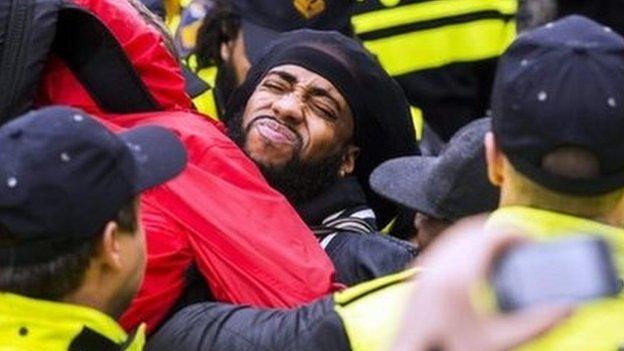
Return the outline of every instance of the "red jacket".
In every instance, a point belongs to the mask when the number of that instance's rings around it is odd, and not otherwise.
[[[184,92],[184,82],[176,61],[163,46],[160,34],[142,19],[127,2],[112,0],[75,0],[79,5],[88,8],[103,20],[121,44],[146,86],[165,111],[130,115],[108,115],[100,110],[71,72],[59,59],[51,58],[42,80],[38,100],[40,104],[64,104],[82,108],[95,115],[115,130],[146,124],[162,125],[176,132],[188,149],[189,165],[181,175],[164,185],[149,191],[142,196],[142,220],[147,234],[148,262],[145,279],[138,295],[120,322],[127,328],[133,328],[141,322],[147,322],[150,330],[159,325],[180,296],[185,286],[185,272],[194,263],[209,286],[214,297],[219,301],[265,307],[292,307],[308,302],[333,290],[334,268],[311,232],[284,198],[267,184],[256,167],[224,133],[220,125],[190,111],[191,102]]]

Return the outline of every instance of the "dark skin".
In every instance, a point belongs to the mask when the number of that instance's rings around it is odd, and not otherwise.
[[[302,67],[294,65],[284,65],[273,68],[265,75],[250,98],[243,113],[242,128],[248,133],[244,147],[249,156],[256,162],[269,167],[280,167],[297,155],[305,163],[317,162],[343,152],[339,175],[344,176],[352,173],[359,150],[352,142],[354,131],[354,122],[351,110],[343,96],[327,79]]]

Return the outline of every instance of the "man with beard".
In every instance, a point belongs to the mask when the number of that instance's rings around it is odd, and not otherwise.
[[[377,233],[377,224],[385,226],[396,213],[395,207],[369,190],[368,177],[377,164],[394,157],[418,154],[408,105],[400,89],[360,44],[338,33],[315,31],[306,29],[283,34],[273,42],[250,71],[241,88],[234,93],[226,111],[230,135],[235,141],[260,168],[270,184],[287,198],[314,232],[336,266],[339,281],[349,285],[401,270],[417,253],[409,244]]]

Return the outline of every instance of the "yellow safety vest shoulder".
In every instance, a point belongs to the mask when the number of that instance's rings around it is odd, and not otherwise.
[[[118,350],[137,351],[142,350],[145,343],[145,327],[141,326],[129,337],[124,331],[112,318],[98,311],[85,307],[68,304],[32,299],[8,293],[0,293],[0,351],[30,351],[34,350],[61,351],[76,349],[95,351],[102,350]]]
[[[392,275],[361,284],[334,295],[335,310],[342,320],[352,351],[375,351],[388,349],[398,330],[398,322],[402,317],[403,310],[408,301],[413,286],[412,278],[418,273],[418,269],[412,269]]]

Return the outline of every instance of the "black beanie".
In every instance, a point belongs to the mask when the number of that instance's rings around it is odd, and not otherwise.
[[[292,64],[305,68],[320,75],[332,83],[341,93],[353,112],[355,131],[355,144],[361,149],[355,165],[355,173],[365,192],[369,205],[375,210],[379,227],[384,227],[396,214],[396,206],[372,192],[368,180],[371,173],[380,163],[393,158],[419,154],[414,127],[411,117],[409,106],[401,89],[379,64],[375,58],[367,52],[360,43],[337,32],[305,29],[280,34],[266,49],[254,63],[241,87],[236,90],[228,103],[225,118],[229,121],[243,112],[249,99],[264,76],[273,68],[281,65]]]

